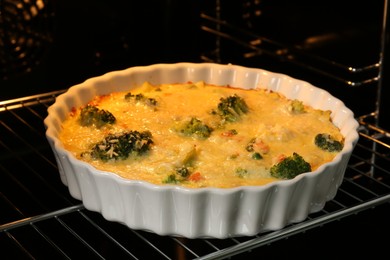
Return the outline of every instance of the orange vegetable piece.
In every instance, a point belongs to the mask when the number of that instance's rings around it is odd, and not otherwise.
[[[199,172],[195,172],[193,173],[187,178],[191,181],[199,181],[205,178],[201,175],[201,173]]]

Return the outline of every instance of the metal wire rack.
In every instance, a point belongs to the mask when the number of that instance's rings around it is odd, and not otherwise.
[[[361,117],[360,140],[352,156],[342,184],[335,198],[327,203],[322,211],[311,215],[302,223],[291,225],[279,231],[269,232],[252,237],[245,237],[220,240],[212,239],[189,239],[174,237],[163,237],[143,231],[131,230],[121,224],[107,221],[99,214],[86,210],[81,203],[70,196],[66,187],[60,182],[56,163],[45,137],[43,120],[46,116],[46,110],[62,90],[44,94],[23,98],[0,102],[0,173],[0,205],[1,209],[0,220],[0,240],[3,255],[8,255],[15,259],[19,257],[40,258],[74,258],[82,256],[92,258],[109,258],[110,254],[117,257],[142,258],[146,249],[149,257],[172,259],[219,259],[232,256],[273,242],[278,240],[390,201],[390,134],[372,124],[372,115]]]
[[[60,180],[55,159],[45,136],[43,121],[47,114],[47,109],[64,90],[61,90],[0,102],[0,241],[2,256],[12,259],[81,259],[107,259],[113,256],[117,259],[144,259],[146,251],[149,259],[215,259],[230,258],[337,220],[380,205],[390,202],[390,133],[377,125],[378,115],[375,107],[370,107],[370,113],[363,113],[358,115],[360,138],[348,165],[343,182],[334,199],[326,203],[323,210],[312,214],[303,222],[290,225],[281,230],[262,233],[252,237],[242,237],[226,239],[190,239],[158,235],[144,231],[130,229],[121,224],[105,220],[102,215],[85,209],[81,202],[72,198],[67,189]],[[240,57],[234,57],[234,61],[259,62],[257,58],[266,56],[285,64],[292,64],[294,68],[299,67],[328,79],[356,89],[369,85],[378,84],[380,77],[381,62],[362,67],[350,67],[310,55],[302,51],[259,36],[240,29],[216,17],[203,13],[202,18],[205,22],[202,30],[218,38],[216,49],[202,57],[203,61],[224,62],[225,57],[222,43],[240,45],[244,51],[239,53]]]
[[[348,51],[361,40],[354,39],[347,42],[348,47],[335,50],[330,54],[325,50],[326,55],[312,49],[306,41],[292,44],[277,40],[261,34],[261,29],[257,30],[247,26],[242,20],[246,20],[255,13],[261,11],[257,9],[262,1],[243,0],[244,10],[241,20],[237,21],[237,17],[232,17],[231,12],[227,12],[225,4],[231,4],[230,8],[236,8],[238,13],[241,6],[224,1],[216,0],[213,7],[201,13],[201,30],[210,36],[208,40],[213,47],[207,49],[200,58],[206,62],[229,63],[243,64],[250,67],[258,67],[274,71],[279,71],[297,78],[301,78],[329,91],[343,100],[349,102],[352,94],[355,100],[358,96],[365,96],[365,111],[360,104],[352,108],[358,116],[374,111],[378,122],[386,123],[388,115],[387,109],[381,107],[386,101],[381,101],[388,93],[388,88],[382,86],[387,80],[385,72],[388,52],[386,47],[388,43],[386,36],[389,32],[388,19],[388,1],[383,1],[382,22],[378,20],[377,27],[382,29],[374,36],[378,38],[378,44],[370,47],[374,54],[369,60],[351,62],[347,60],[354,56],[362,57],[363,47],[354,53]],[[349,52],[349,57],[341,55],[333,56],[334,52],[339,54],[345,52]],[[363,37],[369,39],[375,35],[370,34]],[[321,41],[321,36],[311,41]],[[382,15],[378,12],[377,16]]]

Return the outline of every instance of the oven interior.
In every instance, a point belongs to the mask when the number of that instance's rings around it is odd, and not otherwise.
[[[267,256],[312,255],[334,256],[336,248],[357,256],[381,254],[386,251],[386,243],[379,234],[388,234],[390,230],[390,135],[386,99],[389,95],[387,80],[387,1],[347,1],[342,5],[334,0],[319,3],[311,1],[258,0],[168,1],[135,2],[131,1],[97,1],[3,0],[0,4],[0,205],[0,242],[3,255],[15,259],[64,258],[115,259],[212,259]],[[282,230],[262,233],[255,236],[224,239],[188,239],[168,236],[164,237],[144,231],[130,229],[120,224],[107,221],[98,213],[86,210],[80,201],[73,199],[60,180],[56,163],[45,137],[43,122],[48,108],[69,86],[103,73],[132,66],[181,61],[228,63],[261,68],[290,75],[307,81],[330,92],[345,102],[354,112],[360,123],[360,139],[351,158],[342,184],[335,198],[327,203],[322,211],[310,215],[305,221],[288,226]]]

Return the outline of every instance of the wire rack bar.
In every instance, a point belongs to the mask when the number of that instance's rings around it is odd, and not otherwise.
[[[57,217],[62,215],[67,214],[84,209],[84,205],[80,204],[78,205],[77,205],[55,211],[40,215],[31,217],[16,221],[0,225],[0,232],[4,231],[8,231],[12,229],[20,227],[25,225],[29,225],[38,222],[49,219],[55,217]]]

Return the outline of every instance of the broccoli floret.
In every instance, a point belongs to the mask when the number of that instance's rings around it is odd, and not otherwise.
[[[149,98],[142,94],[143,93],[135,94],[135,95],[129,92],[129,93],[126,94],[124,98],[126,99],[124,100],[134,100],[136,102],[140,102],[146,105],[151,106],[157,106],[158,101],[154,98]]]
[[[190,136],[202,139],[208,138],[211,134],[213,130],[213,129],[199,119],[194,117],[190,118],[192,119],[186,121],[180,122],[180,123],[175,129],[176,131],[185,136]]]
[[[334,139],[331,135],[323,133],[319,133],[321,134],[316,135],[314,142],[316,146],[323,150],[331,152],[338,152],[342,150],[343,148],[343,143]]]
[[[246,146],[245,148],[246,150],[247,151],[252,153],[252,159],[259,160],[263,159],[263,157],[259,152],[255,150],[255,144],[257,140],[256,138],[252,138]]]
[[[187,180],[190,174],[191,173],[189,168],[185,166],[181,166],[174,169],[174,172],[171,172],[162,182],[166,184],[177,184]]]
[[[254,152],[252,155],[252,159],[259,160],[263,159],[263,156],[258,152]]]
[[[252,138],[246,146],[245,148],[248,152],[252,152],[256,149],[254,149],[254,145],[256,141],[256,138]]]
[[[175,184],[180,183],[180,182],[177,178],[175,174],[171,174],[167,176],[162,182],[162,183],[167,184]]]
[[[148,131],[141,132],[135,131],[124,132],[126,133],[116,134],[110,134],[103,139],[104,140],[94,145],[91,150],[91,154],[92,158],[99,159],[103,161],[114,160],[122,159],[122,160],[126,159],[130,156],[134,157],[143,155],[149,151],[153,142],[151,133]]]
[[[270,169],[271,176],[282,179],[291,179],[302,173],[311,171],[311,165],[307,162],[305,161],[303,157],[298,154],[294,152],[292,156],[287,157],[278,163],[272,166]]]
[[[239,167],[235,169],[235,173],[238,177],[243,178],[248,175],[248,170],[240,167]]]
[[[95,106],[91,105],[87,105],[81,109],[79,121],[82,126],[89,126],[94,125],[98,128],[99,128],[107,124],[111,124],[115,123],[116,119],[114,115],[108,111],[106,110],[100,109]]]
[[[233,95],[226,98],[221,98],[219,104],[218,102],[217,110],[215,113],[219,115],[224,121],[231,122],[235,122],[239,120],[240,120],[241,116],[245,114],[249,111],[249,109],[244,99],[236,94]]]
[[[182,166],[177,168],[175,169],[177,170],[175,170],[177,174],[184,178],[188,177],[190,173],[190,169],[189,171],[188,167]]]
[[[302,101],[300,101],[295,99],[293,100],[292,100],[290,104],[289,109],[292,112],[290,113],[297,114],[301,114],[305,112],[305,107]]]

